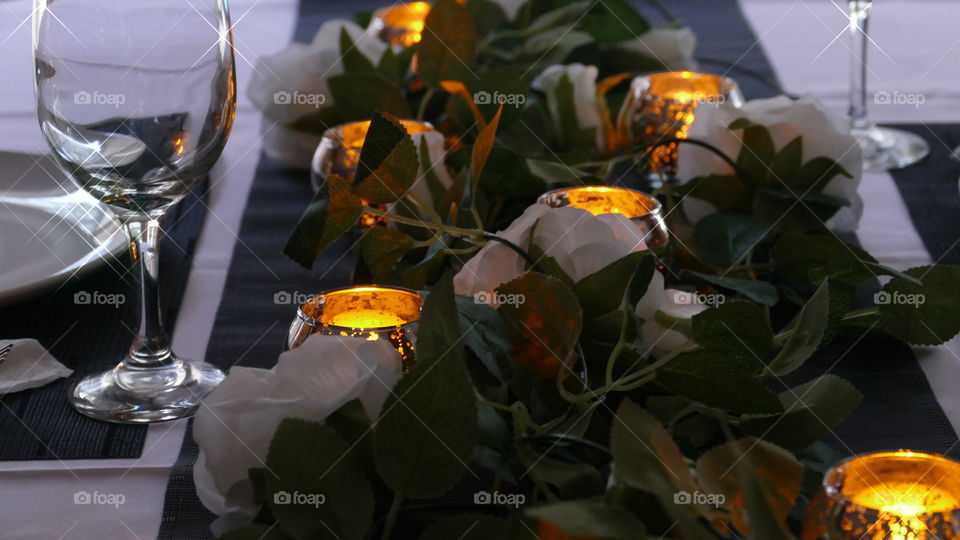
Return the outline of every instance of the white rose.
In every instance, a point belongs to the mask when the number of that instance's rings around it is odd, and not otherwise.
[[[644,295],[637,304],[635,312],[644,322],[641,328],[643,339],[644,353],[659,357],[678,348],[687,342],[688,338],[680,332],[664,326],[655,320],[656,311],[660,311],[669,316],[680,319],[689,319],[707,309],[706,305],[695,302],[681,302],[677,300],[691,297],[690,293],[683,293],[677,290],[665,288],[664,276],[656,271]]]
[[[833,115],[813,96],[806,95],[795,101],[785,96],[751,101],[739,109],[727,104],[699,109],[695,120],[689,129],[689,138],[709,142],[734,160],[741,150],[740,133],[727,129],[728,125],[741,117],[767,127],[778,151],[799,135],[803,137],[803,163],[817,157],[827,157],[839,163],[853,178],[839,175],[831,180],[822,193],[849,200],[851,206],[842,208],[826,224],[835,230],[854,231],[862,213],[862,202],[857,193],[862,173],[862,156],[860,148],[844,120]],[[707,174],[733,174],[731,168],[719,158],[705,149],[691,145],[680,144],[678,158],[678,177],[682,183]],[[709,203],[688,197],[684,202],[684,209],[694,222],[716,210]]]
[[[372,63],[377,64],[388,46],[374,37],[366,34],[363,28],[348,20],[332,20],[324,23],[310,44],[294,43],[278,53],[259,59],[247,92],[254,105],[263,112],[263,150],[273,159],[295,166],[306,168],[319,140],[319,135],[299,132],[285,127],[288,123],[333,104],[333,99],[327,82],[330,78],[344,73],[339,41],[341,30],[346,30],[356,45],[356,49],[366,56]],[[309,98],[293,100],[295,94]]]
[[[543,204],[533,204],[505,230],[497,234],[526,250],[531,243],[544,251],[545,255],[553,258],[575,283],[633,252],[647,250],[641,230],[625,216],[618,214],[604,214],[595,216],[585,210],[571,207],[553,208]],[[478,253],[474,255],[453,279],[457,294],[471,296],[481,292],[489,292],[521,275],[526,270],[526,263],[518,254],[499,242],[489,241]]]
[[[596,147],[600,150],[604,150],[604,132],[600,106],[598,104],[596,82],[598,74],[598,68],[577,63],[566,65],[554,65],[547,68],[536,77],[532,83],[532,88],[546,94],[548,110],[558,130],[577,128],[585,130],[591,130],[595,131]],[[576,113],[578,126],[562,126],[559,110],[560,105],[556,93],[557,88],[565,75],[573,86],[573,103]]]
[[[377,418],[385,400],[401,375],[399,354],[387,342],[314,334],[299,348],[281,354],[276,366],[269,370],[235,367],[219,386],[206,398],[194,421],[193,435],[201,450],[194,468],[194,478],[199,498],[205,506],[220,517],[212,526],[218,536],[235,527],[250,522],[257,510],[248,473],[249,468],[264,468],[270,441],[283,418],[296,417],[320,422],[350,400],[359,399],[370,418]]]
[[[657,60],[663,64],[667,70],[672,71],[690,70],[694,71],[698,68],[694,55],[697,43],[695,33],[688,27],[681,28],[654,28],[635,39],[616,45],[620,48],[637,53]]]

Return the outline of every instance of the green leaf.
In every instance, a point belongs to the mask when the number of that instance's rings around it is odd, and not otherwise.
[[[605,486],[604,478],[594,466],[587,463],[568,463],[547,457],[547,454],[542,454],[525,445],[520,448],[518,453],[524,468],[534,480],[556,486],[561,497],[565,499],[590,497],[602,494]],[[548,454],[555,447],[547,449]]]
[[[603,0],[605,1],[596,3],[580,25],[582,30],[601,43],[612,43],[630,40],[640,39],[642,35],[649,31],[651,27],[647,20],[625,0]]]
[[[360,199],[352,193],[350,182],[338,176],[332,174],[327,180],[324,187],[315,196],[298,222],[284,248],[284,254],[305,268],[310,269],[318,255],[338,238],[348,231],[356,224],[362,213],[362,204]]]
[[[477,417],[475,392],[466,369],[452,281],[448,272],[426,299],[418,327],[417,359],[411,371],[400,380],[387,399],[377,424],[374,443],[377,470],[385,483],[399,495],[414,498],[427,498],[440,496],[456,484],[467,469],[467,463],[477,439]]]
[[[345,27],[341,27],[339,39],[341,59],[343,63],[344,72],[348,74],[361,73],[375,73],[376,69],[370,59],[357,48]]]
[[[803,308],[791,328],[794,332],[789,338],[781,351],[768,366],[768,370],[774,374],[781,376],[791,372],[800,367],[819,347],[828,327],[829,321],[830,304],[829,281],[824,281]]]
[[[711,493],[724,495],[725,506],[730,509],[734,524],[741,533],[746,533],[749,538],[772,540],[794,538],[787,526],[786,519],[800,492],[804,468],[788,451],[766,442],[752,438],[746,438],[715,447],[700,457],[696,465],[697,476],[706,490]]]
[[[818,193],[823,191],[827,184],[836,176],[841,175],[852,179],[852,175],[845,170],[840,164],[830,158],[822,157],[816,157],[806,163],[799,169],[789,185],[792,189],[803,191],[811,190]]]
[[[355,454],[359,466],[368,472],[373,472],[373,439],[371,425],[371,420],[367,415],[362,403],[359,399],[355,399],[343,405],[324,420],[324,424],[334,430],[338,436],[344,440],[351,448],[351,452]]]
[[[359,184],[375,171],[390,156],[393,151],[405,138],[409,138],[407,131],[396,118],[388,114],[374,114],[371,120],[360,155],[354,182]]]
[[[526,511],[528,516],[554,524],[566,534],[565,538],[600,538],[614,540],[638,540],[647,538],[644,524],[623,508],[592,501],[570,501],[537,507]],[[558,538],[559,536],[544,535],[544,538]]]
[[[740,412],[771,413],[782,411],[782,407],[777,397],[767,389],[751,370],[755,362],[751,359],[745,359],[715,350],[700,350],[681,354],[656,372],[656,383],[678,394],[713,407]]]
[[[586,148],[591,149],[596,146],[596,133],[597,127],[591,127],[585,128],[580,126],[576,109],[575,92],[572,82],[567,74],[563,74],[554,92],[557,105],[560,133],[557,134],[561,147],[566,150],[578,148]]]
[[[330,77],[327,82],[337,108],[343,116],[351,120],[361,120],[369,118],[376,113],[388,113],[401,118],[411,117],[409,106],[400,89],[396,84],[378,73],[355,73]]]
[[[774,267],[776,271],[796,280],[811,282],[818,278],[822,281],[827,276],[852,284],[858,284],[880,273],[874,270],[877,261],[870,254],[858,247],[847,244],[834,235],[813,235],[785,234],[779,238],[774,247]]]
[[[766,281],[736,278],[724,276],[718,276],[700,273],[691,271],[692,274],[708,282],[723,288],[731,290],[741,294],[753,301],[768,306],[775,306],[779,300],[779,295],[775,286]]]
[[[704,311],[692,317],[692,336],[696,342],[706,348],[718,350],[754,361],[754,367],[758,367],[772,347],[773,334],[768,317],[759,307],[747,302],[729,302]]]
[[[627,485],[655,495],[672,520],[678,521],[677,530],[685,538],[708,538],[711,536],[698,521],[696,509],[690,506],[675,504],[675,494],[680,491],[693,492],[697,491],[697,484],[692,476],[683,456],[670,434],[651,414],[629,399],[624,399],[616,413],[611,432],[611,448],[614,459],[615,475]]]
[[[501,382],[509,380],[513,373],[511,351],[507,331],[502,318],[496,309],[484,303],[478,302],[473,297],[457,296],[456,300],[459,313],[461,328],[466,329],[464,335],[464,343],[481,361],[488,371]]]
[[[753,435],[795,451],[803,450],[829,433],[848,414],[856,407],[862,398],[862,394],[848,382],[833,375],[824,375],[802,385],[790,389],[780,394],[779,398],[784,408],[784,413],[772,415],[744,415],[741,419],[741,426],[745,434]]]
[[[480,132],[475,143],[472,148],[471,159],[471,171],[473,179],[477,181],[482,178],[485,166],[494,144],[503,108],[501,106],[489,124]]]
[[[393,270],[396,263],[410,250],[414,243],[414,239],[407,234],[388,227],[375,226],[367,229],[360,240],[359,247],[361,256],[370,270],[375,281],[382,284],[387,281]]]
[[[288,418],[281,422],[270,444],[266,462],[268,471],[266,475],[268,502],[272,514],[278,521],[282,529],[297,538],[358,540],[364,537],[373,517],[374,503],[373,492],[365,475],[357,465],[355,455],[345,441],[331,428],[310,421]]]
[[[740,178],[734,175],[712,175],[697,177],[684,184],[680,185],[675,188],[679,196],[687,196],[706,201],[710,203],[720,212],[731,212],[750,213],[752,203],[751,194]]]
[[[738,264],[765,236],[767,228],[755,218],[747,214],[719,212],[708,216],[700,220],[696,225],[694,231],[694,239],[697,245],[699,254],[705,261],[719,268],[725,268]]]
[[[419,161],[416,148],[409,135],[403,137],[383,160],[379,164],[374,171],[356,184],[355,191],[362,198],[372,204],[381,204],[394,202],[402,198],[416,180],[419,169]]]
[[[802,136],[797,136],[780,150],[776,155],[773,161],[771,168],[772,184],[793,185],[792,181],[802,167],[803,145],[803,141]]]
[[[490,153],[478,185],[479,189],[492,196],[504,197],[509,200],[528,200],[546,191],[546,183],[543,178],[532,173],[528,165],[528,160],[509,149],[503,148],[493,148]],[[449,155],[448,162],[455,167],[463,167],[466,163],[467,149],[462,149]]]
[[[893,279],[883,287],[882,292],[875,296],[875,301],[880,311],[882,325],[888,332],[914,345],[937,345],[947,342],[960,332],[960,286],[960,267],[949,265],[935,265],[912,268],[906,271],[907,275],[923,281],[921,286],[898,277]]]
[[[427,528],[419,538],[421,540],[486,540],[507,538],[512,526],[508,521],[479,514],[461,514],[459,515],[449,516],[434,522]]]
[[[738,169],[744,172],[748,176],[745,180],[757,186],[769,185],[773,183],[780,184],[774,180],[769,179],[771,167],[776,155],[776,151],[773,140],[768,129],[764,126],[759,124],[752,124],[743,128],[741,140],[743,145],[737,160]]]
[[[799,191],[781,187],[770,187],[759,190],[754,197],[753,214],[762,222],[777,232],[805,232],[823,229],[827,221],[841,208],[850,204],[848,200],[820,193]]]
[[[582,326],[582,313],[576,296],[562,281],[544,274],[533,272],[526,272],[519,277],[497,288],[497,294],[511,296],[516,302],[499,306],[499,311],[506,325],[514,358],[529,371],[541,378],[551,378],[571,360]]]
[[[641,288],[640,295],[644,292],[652,279],[656,266],[655,258],[646,251],[631,253],[590,275],[585,277],[576,284],[575,291],[586,319],[592,319],[619,309],[623,303],[624,296],[635,275],[640,274],[641,278],[636,285]]]
[[[443,80],[467,80],[472,74],[471,67],[474,63],[477,46],[476,28],[469,11],[455,0],[438,0],[431,9],[426,19],[418,54],[418,75],[429,85],[438,87]]]

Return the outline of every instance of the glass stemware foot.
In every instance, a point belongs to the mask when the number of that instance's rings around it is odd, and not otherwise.
[[[906,131],[884,127],[872,126],[865,129],[853,129],[852,134],[857,138],[863,152],[864,166],[869,170],[877,170],[898,169],[917,163],[926,157],[930,151],[929,143],[917,135]]]

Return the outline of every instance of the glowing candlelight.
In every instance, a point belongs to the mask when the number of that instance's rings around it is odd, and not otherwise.
[[[628,147],[638,143],[647,145],[652,152],[650,164],[653,173],[665,172],[671,174],[676,172],[677,143],[654,146],[666,139],[687,139],[689,126],[694,122],[698,106],[728,103],[738,108],[745,101],[735,81],[728,78],[715,75],[685,71],[656,73],[634,79],[619,122],[622,144]]]
[[[298,347],[313,333],[351,337],[359,337],[372,341],[387,339],[400,353],[405,367],[414,359],[414,327],[420,316],[420,310],[423,303],[421,295],[417,292],[400,288],[376,286],[357,286],[320,293],[302,305],[288,332],[287,346],[292,349]]]
[[[421,40],[426,18],[431,8],[430,3],[421,1],[400,4],[380,9],[375,12],[367,32],[376,36],[383,41],[392,45],[400,45],[406,47],[412,46]]]
[[[804,526],[803,539],[921,540],[926,539],[957,538],[956,531],[960,529],[960,463],[940,456],[906,451],[871,454],[855,457],[841,463],[830,470],[824,478],[822,492],[815,500]]]
[[[587,186],[583,187],[564,188],[551,191],[539,196],[538,202],[556,208],[568,206],[584,209],[595,215],[606,214],[622,214],[635,223],[643,235],[643,239],[648,248],[659,248],[667,245],[669,241],[669,233],[662,217],[662,206],[654,197],[632,189],[604,186]]]

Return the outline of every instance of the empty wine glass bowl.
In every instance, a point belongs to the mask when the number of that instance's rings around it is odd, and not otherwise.
[[[233,45],[228,7],[225,0],[38,0],[34,23],[35,77],[40,128],[60,166],[84,189],[108,206],[123,223],[130,238],[131,256],[141,298],[141,318],[131,350],[114,369],[82,380],[72,388],[68,399],[80,412],[99,419],[128,423],[161,421],[189,416],[224,375],[219,369],[202,362],[187,362],[174,355],[163,327],[158,300],[158,246],[162,235],[158,219],[202,181],[221,154],[234,120],[236,93]]]

